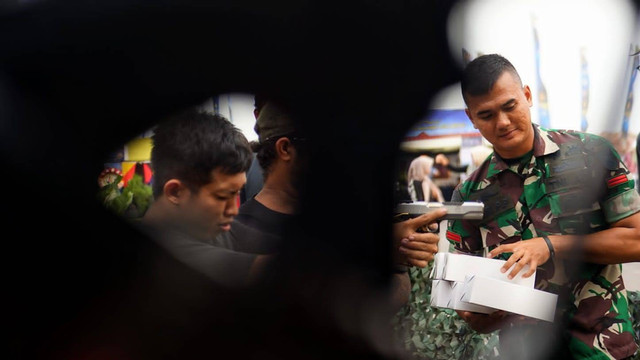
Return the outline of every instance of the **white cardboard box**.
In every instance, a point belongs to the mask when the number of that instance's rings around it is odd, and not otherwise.
[[[451,299],[453,294],[453,290],[452,286],[453,282],[451,282],[444,280],[432,280],[431,284],[430,305],[437,307],[448,308]]]
[[[462,290],[462,300],[473,304],[485,306],[510,312],[546,321],[553,322],[554,318],[557,300],[557,295],[537,289],[527,287],[481,275],[469,275],[465,281]]]
[[[489,314],[497,310],[495,309],[484,306],[473,304],[462,300],[464,282],[453,282],[445,280],[432,280],[432,284],[430,300],[430,305],[435,307],[446,308],[457,310],[471,311],[473,312]]]
[[[444,280],[460,282],[464,282],[467,275],[478,275],[487,276],[499,280],[523,286],[534,289],[535,273],[527,278],[521,277],[529,268],[528,264],[512,279],[508,279],[509,270],[503,274],[500,270],[506,261],[504,260],[461,254],[441,252],[443,253],[436,253],[434,257],[434,262],[431,274],[431,280]]]

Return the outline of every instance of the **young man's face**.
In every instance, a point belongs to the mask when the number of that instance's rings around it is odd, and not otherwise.
[[[246,182],[246,173],[226,174],[217,169],[212,171],[212,182],[203,185],[197,193],[189,192],[180,204],[182,213],[181,216],[188,225],[187,231],[198,238],[205,240],[211,239],[223,231],[229,231],[231,222],[238,212],[238,196],[242,187]]]
[[[532,102],[531,92],[528,86],[521,87],[519,80],[506,70],[498,79],[488,94],[475,96],[467,95],[467,107],[466,112],[475,127],[493,146],[495,151],[503,158],[516,158],[522,156],[532,149],[533,145],[534,133],[531,122],[530,109]]]

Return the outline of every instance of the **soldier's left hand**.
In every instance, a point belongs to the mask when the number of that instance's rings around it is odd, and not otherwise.
[[[513,253],[500,270],[504,273],[512,268],[508,275],[509,279],[513,278],[528,264],[530,269],[521,275],[525,278],[529,277],[535,272],[537,267],[545,263],[550,257],[549,250],[543,238],[534,238],[524,241],[519,241],[515,243],[501,245],[497,247],[489,252],[489,257],[493,258],[503,253]]]

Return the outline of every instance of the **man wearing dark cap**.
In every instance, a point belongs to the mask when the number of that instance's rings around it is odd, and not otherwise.
[[[259,137],[252,145],[263,172],[264,183],[260,191],[254,196],[247,199],[241,206],[228,235],[216,238],[216,245],[241,252],[261,254],[274,254],[282,251],[285,234],[295,228],[296,215],[300,210],[301,201],[300,196],[306,182],[305,177],[310,166],[310,148],[306,137],[294,120],[298,119],[292,109],[272,99],[267,101],[259,110],[254,128]],[[444,215],[443,211],[430,213],[417,218],[394,224],[394,252],[393,257],[395,264],[424,267],[433,259],[433,254],[437,251],[438,235],[429,233],[417,233],[416,230],[434,222],[440,217]],[[399,266],[400,271],[393,276],[392,303],[399,308],[407,302],[410,291],[410,282],[405,266]],[[240,233],[244,227],[251,228],[263,234],[258,240]],[[402,245],[402,253],[397,249]]]
[[[257,241],[240,236],[232,225],[231,236],[217,239],[218,245],[239,251],[252,253],[267,254],[278,252],[282,245],[283,234],[290,225],[296,212],[299,199],[299,190],[302,183],[301,178],[308,161],[304,145],[305,139],[295,128],[288,110],[273,101],[264,104],[259,111],[254,128],[259,137],[257,142],[252,143],[253,149],[257,154],[257,158],[262,169],[264,182],[262,188],[255,196],[246,199],[239,209],[239,213],[235,221],[269,235],[266,242],[264,238]]]
[[[241,190],[240,197],[241,204],[255,195],[260,191],[264,182],[262,171],[262,169],[259,164],[255,151],[254,151],[251,165],[246,175],[247,177],[247,181]],[[255,95],[254,100],[254,108],[253,113],[255,118],[257,119],[261,110],[264,105],[265,101],[264,97],[260,95]]]

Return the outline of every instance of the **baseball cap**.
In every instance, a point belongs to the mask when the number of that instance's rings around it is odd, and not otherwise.
[[[271,101],[267,101],[259,112],[254,129],[258,136],[259,143],[262,143],[270,139],[293,133],[295,131],[295,127],[291,118],[290,113],[285,110],[284,107]]]

